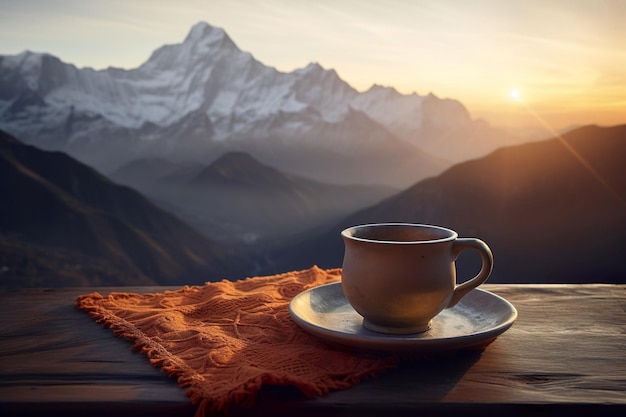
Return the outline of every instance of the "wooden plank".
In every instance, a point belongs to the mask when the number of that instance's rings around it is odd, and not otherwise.
[[[408,363],[374,380],[363,383],[349,390],[333,393],[311,402],[306,410],[312,415],[344,409],[362,415],[388,415],[391,409],[394,415],[444,415],[448,414],[471,415],[623,415],[626,408],[626,286],[598,285],[486,285],[486,289],[502,295],[516,305],[520,317],[513,327],[482,352],[462,352],[451,358],[439,358]],[[263,408],[260,415],[272,415]],[[292,409],[298,411],[298,403]]]
[[[488,285],[482,287],[509,299],[518,309],[519,317],[514,326],[482,352],[468,351],[445,357],[414,360],[373,380],[366,381],[348,390],[334,392],[321,398],[306,399],[290,388],[269,387],[260,394],[257,405],[249,410],[233,410],[232,415],[280,415],[353,414],[438,415],[461,412],[465,415],[475,415],[494,412],[521,415],[525,413],[567,414],[573,410],[610,415],[622,414],[626,408],[626,285]],[[94,289],[29,290],[0,294],[0,412],[6,411],[13,415],[45,411],[49,414],[68,415],[89,411],[91,415],[132,414],[159,415],[193,415],[194,408],[174,380],[150,365],[146,357],[130,350],[131,345],[95,323],[88,315],[75,309],[72,304],[77,296]],[[150,292],[163,291],[165,287],[97,289],[101,293],[116,291]]]
[[[430,412],[459,409],[471,414],[472,410],[478,414],[487,410],[511,413],[508,406],[515,405],[518,410],[535,411],[556,405],[563,410],[602,404],[616,406],[603,412],[626,410],[626,356],[624,335],[626,331],[626,288],[610,286],[508,286],[493,285],[484,287],[506,297],[518,308],[519,320],[512,328],[481,353],[463,353],[449,360],[445,358],[429,361],[419,361],[390,372],[376,380],[367,382],[345,392],[332,394],[319,400],[334,405],[339,403],[350,408],[358,407],[373,413],[387,405],[393,405],[395,411],[409,414],[418,410]]]
[[[131,350],[131,343],[115,336],[111,331],[100,326],[86,314],[76,309],[73,304],[77,296],[92,291],[83,289],[55,289],[51,290],[24,290],[19,293],[7,293],[0,295],[0,408],[5,408],[13,414],[34,412],[44,410],[48,413],[63,415],[69,410],[77,412],[93,411],[93,415],[109,415],[130,410],[150,410],[152,415],[171,415],[172,409],[192,415],[194,408],[180,387],[164,373],[150,365],[146,357]],[[145,292],[158,289],[142,288],[128,289]]]

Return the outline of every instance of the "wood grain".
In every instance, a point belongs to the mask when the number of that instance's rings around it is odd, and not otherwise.
[[[334,392],[321,398],[307,399],[291,388],[264,387],[253,409],[232,410],[231,415],[436,415],[525,415],[622,415],[626,409],[626,285],[511,285],[488,284],[481,287],[505,297],[515,305],[519,313],[518,322],[483,351],[465,351],[445,356],[407,360],[398,368],[347,390]],[[78,295],[95,291],[102,293],[113,291],[151,292],[164,291],[167,287],[31,290],[0,293],[0,415],[27,415],[35,413],[50,415],[164,415],[192,416],[195,409],[176,382],[158,369],[151,366],[145,356],[131,351],[131,344],[98,325],[86,314],[76,309],[72,304]]]

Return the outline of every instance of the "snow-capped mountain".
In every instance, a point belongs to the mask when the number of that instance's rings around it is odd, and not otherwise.
[[[403,95],[388,87],[374,86],[366,92],[359,92],[342,80],[334,70],[327,70],[314,63],[289,73],[280,72],[259,62],[249,53],[241,51],[222,29],[198,22],[182,43],[160,47],[141,67],[129,70],[110,68],[98,71],[65,63],[52,55],[28,52],[10,56],[0,56],[0,128],[32,144],[49,149],[61,149],[107,173],[135,158],[159,157],[177,161],[192,160],[207,163],[229,150],[245,150],[260,160],[284,170],[333,182],[382,183],[404,186],[440,171],[450,163],[478,156],[511,142],[511,138],[479,121],[474,121],[459,102],[433,96]]]

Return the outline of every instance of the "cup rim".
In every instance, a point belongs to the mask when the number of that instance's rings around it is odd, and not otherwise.
[[[443,242],[452,241],[458,238],[458,233],[451,229],[435,225],[414,223],[392,222],[387,222],[385,223],[374,223],[355,225],[342,230],[341,235],[343,238],[357,241],[381,244],[408,245],[413,245],[434,244]],[[380,227],[378,226],[407,227],[418,228],[435,229],[442,231],[448,234],[448,236],[443,238],[427,240],[401,241],[397,240],[377,240],[354,236],[351,234],[354,230],[367,227]]]

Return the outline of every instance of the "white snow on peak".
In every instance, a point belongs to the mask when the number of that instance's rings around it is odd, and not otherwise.
[[[138,129],[148,123],[160,126],[172,126],[195,112],[205,113],[211,123],[213,139],[223,139],[243,133],[254,132],[259,125],[277,123],[282,119],[302,126],[302,120],[318,120],[324,123],[339,123],[357,112],[401,135],[410,135],[421,129],[424,97],[416,94],[402,95],[393,88],[375,85],[365,92],[360,93],[340,78],[335,70],[325,68],[315,61],[290,73],[280,72],[257,61],[249,53],[240,51],[223,29],[201,22],[193,26],[183,42],[159,47],[144,64],[137,68],[129,70],[110,69],[104,70],[78,69],[66,63],[67,82],[45,92],[46,111],[51,115],[68,114],[69,107],[86,114],[98,115],[118,126]],[[13,56],[4,56],[1,61],[2,72],[18,70],[21,77],[33,91],[38,91],[38,84],[41,78],[42,55],[28,52]]]
[[[358,95],[352,102],[353,107],[364,112],[377,121],[398,130],[402,133],[407,134],[413,131],[421,129],[422,123],[422,106],[424,97],[416,95],[402,95],[393,88],[374,85],[367,91]]]
[[[37,90],[39,86],[39,76],[43,58],[45,54],[28,51],[23,52],[12,56],[4,56],[0,63],[0,70],[4,71],[19,71],[22,75],[24,81],[31,90]]]
[[[218,41],[228,37],[225,31],[221,28],[213,26],[205,22],[199,22],[193,26],[186,38],[185,37],[184,43],[203,41],[208,42]]]
[[[312,63],[307,64],[307,66],[303,68],[295,70],[294,73],[299,74],[304,74],[317,73],[325,71],[325,70],[319,63],[315,62],[310,62]]]
[[[40,65],[43,54],[39,53],[35,53],[27,50],[15,55],[10,55],[4,56],[0,62],[1,67],[8,69],[14,69],[21,66],[23,70],[28,70],[29,67],[38,66]]]

